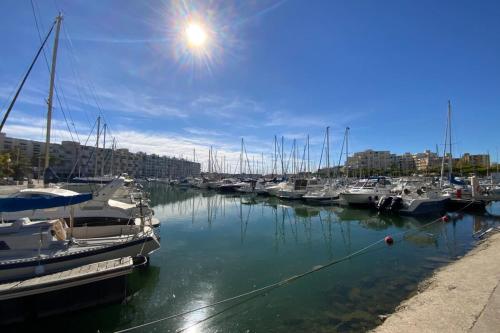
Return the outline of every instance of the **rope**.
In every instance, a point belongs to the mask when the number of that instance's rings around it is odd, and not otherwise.
[[[113,333],[121,333],[128,332],[155,324],[161,322],[179,317],[201,310],[212,307],[249,296],[254,296],[241,301],[223,310],[204,318],[190,326],[181,329],[175,332],[182,332],[192,327],[212,318],[221,313],[229,309],[245,303],[254,298],[274,289],[284,286],[299,279],[314,273],[350,259],[364,253],[369,249],[380,243],[385,242],[385,237],[384,237],[354,252],[339,259],[333,260],[323,265],[316,266],[312,269],[303,273],[291,276],[287,278],[277,282],[231,297],[209,304],[196,308],[175,314],[155,320],[128,328],[116,331]],[[443,220],[443,216],[438,218],[419,227],[418,230],[419,231],[433,224]],[[474,203],[473,199],[471,202],[453,213],[459,213]],[[397,236],[407,234],[416,230],[408,230],[393,234]]]

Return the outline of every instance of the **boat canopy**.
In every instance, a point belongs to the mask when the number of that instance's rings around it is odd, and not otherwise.
[[[12,212],[29,210],[44,209],[65,206],[74,205],[91,200],[93,195],[89,192],[84,194],[78,194],[71,196],[64,196],[50,197],[41,195],[39,196],[33,196],[28,198],[24,197],[14,197],[0,198],[0,212]]]

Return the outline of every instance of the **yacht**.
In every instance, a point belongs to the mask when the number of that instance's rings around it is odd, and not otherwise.
[[[302,198],[308,202],[315,203],[328,203],[339,198],[340,194],[342,190],[338,184],[328,182],[320,189],[312,190],[307,192]]]
[[[390,181],[385,177],[372,177],[367,179],[362,179],[357,182],[352,186],[341,192],[340,196],[347,204],[352,205],[372,205],[377,204],[380,198],[384,195],[389,195],[391,191],[392,186]]]
[[[93,227],[67,228],[64,220],[50,220],[33,222],[25,218],[9,223],[0,223],[0,282],[25,279],[65,270],[92,263],[129,256],[134,257],[147,256],[161,247],[151,227],[143,226],[141,230],[135,230],[139,226],[128,226],[129,230],[123,230],[122,234],[105,237],[93,238],[84,238],[88,233],[93,231]]]
[[[71,212],[73,215],[75,226],[97,226],[108,225],[141,224],[141,217],[145,217],[148,224],[155,226],[159,226],[159,220],[153,217],[154,212],[147,205],[141,204],[129,204],[119,201],[111,199],[116,190],[123,185],[123,180],[117,178],[97,192],[92,199],[74,206],[70,209],[65,205],[60,205],[56,207],[37,209],[30,208],[25,210],[11,211],[1,210],[0,215],[0,221],[11,221],[26,217],[32,220],[40,220],[62,218],[69,222]],[[31,189],[24,189],[11,195],[10,198],[15,199],[32,199],[43,198],[48,199],[69,198],[77,196],[79,193],[72,191],[59,188],[33,188]]]
[[[237,180],[233,178],[225,178],[227,179],[223,179],[217,189],[221,192],[227,193],[231,192],[235,192],[238,188],[242,186],[240,182]]]
[[[128,256],[135,257],[148,255],[160,247],[159,243],[153,228],[146,225],[146,221],[142,218],[140,225],[106,225],[94,227],[75,227],[72,213],[78,205],[92,199],[92,194],[77,194],[70,196],[63,196],[49,197],[45,196],[23,197],[9,197],[0,199],[0,212],[23,212],[31,210],[46,210],[54,208],[65,207],[70,213],[70,226],[68,227],[64,218],[38,221],[32,221],[28,218],[20,218],[13,221],[0,223],[0,282],[24,279],[65,270],[91,263]]]
[[[244,193],[263,194],[267,194],[265,183],[265,181],[261,179],[257,180],[251,180],[240,183],[241,187],[237,188],[237,192]]]
[[[401,215],[419,215],[440,214],[445,211],[445,207],[450,198],[449,196],[443,195],[437,190],[433,190],[431,189],[427,190],[423,187],[413,191],[407,188],[406,188],[398,195],[389,195],[381,197],[377,205],[378,210],[382,212],[388,212],[397,213]]]
[[[272,196],[277,196],[277,194],[281,189],[285,188],[288,184],[288,182],[286,181],[282,181],[278,183],[269,183],[266,187],[265,189],[267,193],[268,194]]]
[[[300,199],[309,191],[322,188],[322,186],[317,179],[313,178],[314,179],[297,179],[292,183],[279,189],[278,190],[276,196],[283,199]]]

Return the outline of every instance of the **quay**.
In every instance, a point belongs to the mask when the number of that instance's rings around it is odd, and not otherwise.
[[[454,263],[448,265],[435,273],[433,277],[422,283],[418,293],[400,304],[395,313],[391,314],[382,325],[376,328],[371,332],[378,333],[407,332],[471,332],[475,333],[500,332],[500,265],[498,261],[498,253],[500,253],[500,234],[497,233],[486,239],[468,254]]]
[[[133,258],[125,257],[81,266],[73,269],[20,281],[5,283],[0,285],[0,324],[12,324],[34,318],[39,318],[78,310],[99,305],[121,301],[126,295],[126,276],[131,273],[134,267]]]

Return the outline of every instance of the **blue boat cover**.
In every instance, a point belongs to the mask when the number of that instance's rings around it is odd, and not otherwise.
[[[0,212],[12,212],[28,210],[42,209],[58,207],[78,204],[92,199],[92,193],[85,193],[72,196],[46,197],[18,198],[0,198]]]

